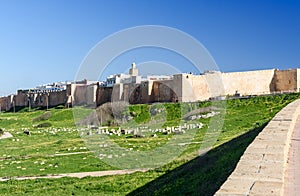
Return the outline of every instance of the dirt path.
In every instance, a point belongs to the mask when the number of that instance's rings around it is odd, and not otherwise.
[[[84,151],[82,152],[77,152],[63,153],[58,154],[46,155],[44,156],[48,157],[63,156],[76,155],[81,154],[85,154],[94,153],[90,151]]]
[[[112,175],[130,174],[136,172],[145,172],[149,170],[147,169],[132,169],[130,170],[113,170],[103,171],[87,172],[71,173],[59,174],[55,175],[39,176],[26,176],[22,177],[6,178],[0,178],[0,181],[7,181],[11,179],[21,180],[25,180],[44,179],[52,179],[56,178],[69,177],[82,178],[90,176],[93,177],[98,177]]]

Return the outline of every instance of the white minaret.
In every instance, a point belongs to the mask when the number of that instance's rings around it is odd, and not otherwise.
[[[129,74],[132,76],[138,76],[138,69],[136,68],[136,64],[134,63],[132,63],[132,68],[129,70]]]

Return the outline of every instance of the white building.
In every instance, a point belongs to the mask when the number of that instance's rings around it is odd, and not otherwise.
[[[107,87],[112,87],[116,84],[120,84],[137,83],[141,83],[142,78],[140,77],[142,76],[138,76],[138,69],[136,67],[135,63],[132,63],[132,67],[129,71],[129,74],[117,74],[111,75],[108,77],[107,78],[103,85]]]

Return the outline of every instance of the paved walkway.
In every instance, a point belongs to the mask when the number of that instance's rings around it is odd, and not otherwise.
[[[291,139],[290,149],[289,152],[287,166],[285,174],[284,187],[284,195],[295,196],[300,195],[300,116],[298,116],[293,133]]]
[[[300,162],[300,120],[299,116],[300,112],[300,98],[288,105],[279,112],[276,115],[248,147],[238,163],[235,169],[228,178],[215,195],[221,196],[238,195],[263,196],[270,195],[299,195],[300,181],[300,171],[298,169]]]
[[[15,177],[12,179],[21,180],[25,180],[42,179],[50,179],[54,178],[71,177],[82,178],[90,176],[93,177],[98,177],[112,175],[130,174],[136,172],[145,172],[149,170],[147,169],[133,169],[129,170],[114,170],[102,171],[88,172],[70,173],[59,174],[55,175],[39,176],[33,176],[19,177]],[[0,178],[0,181],[6,181],[10,180],[10,178]]]

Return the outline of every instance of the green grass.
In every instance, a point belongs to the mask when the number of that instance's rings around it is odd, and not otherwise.
[[[1,113],[0,116],[0,126],[7,129],[32,128],[42,122],[36,119],[38,119],[39,118],[47,113],[51,113],[51,116],[46,120],[41,121],[43,122],[50,122],[52,125],[52,127],[75,127],[74,123],[73,114],[71,109],[50,109],[50,111],[37,110],[35,111],[27,112],[5,113]]]
[[[252,130],[236,138],[213,149],[206,154],[195,158],[171,170],[169,166],[164,166],[162,170],[166,172],[159,177],[132,191],[129,195],[213,195],[224,182],[233,170],[243,152],[260,131],[263,129],[264,125]]]
[[[1,195],[22,195],[26,194],[35,195],[49,195],[53,194],[58,195],[125,195],[131,190],[135,189],[147,182],[159,176],[159,173],[152,171],[146,173],[138,172],[133,174],[127,175],[123,175],[100,177],[87,177],[82,179],[72,178],[49,179],[26,180],[22,181],[10,180],[5,182],[1,182],[0,185]]]
[[[4,160],[0,161],[1,175],[2,177],[6,177],[11,178],[9,177],[26,176],[38,176],[36,175],[42,176],[48,174],[72,173],[77,172],[101,171],[102,170],[111,170],[115,169],[115,168],[103,162],[100,162],[99,159],[95,158],[93,154],[89,153],[90,154],[84,154],[74,155],[49,157],[45,156],[26,157],[22,158],[18,157],[10,157]]]
[[[38,110],[33,110],[30,112],[25,112],[22,110],[16,113],[0,113],[0,126],[10,133],[15,137],[6,139],[0,140],[1,144],[0,153],[0,177],[27,176],[33,176],[49,174],[56,174],[70,172],[95,171],[102,170],[111,170],[116,168],[110,166],[96,158],[93,153],[63,156],[53,156],[53,155],[65,153],[80,153],[89,151],[85,146],[84,142],[79,136],[74,123],[73,113],[72,109],[57,109],[53,108],[48,111]],[[90,111],[89,109],[79,108],[74,108],[75,112],[79,112],[84,113],[81,115],[87,115]],[[23,133],[25,130],[30,132],[30,136]],[[46,162],[42,166],[41,162]]]
[[[140,104],[136,105],[133,105],[129,106],[129,113],[134,117],[134,121],[139,124],[142,123],[148,122],[150,119],[149,106],[144,104]]]
[[[27,193],[33,195],[51,194],[66,195],[84,195],[105,194],[109,195],[140,194],[174,195],[183,194],[213,194],[234,168],[240,157],[248,145],[265,125],[269,121],[273,118],[276,113],[289,103],[300,97],[298,93],[288,95],[265,96],[248,99],[226,100],[226,108],[224,122],[221,130],[207,129],[211,119],[194,120],[193,123],[202,122],[204,127],[196,132],[192,142],[187,147],[180,156],[171,162],[159,168],[144,173],[140,172],[134,174],[100,177],[91,177],[80,179],[73,178],[29,180],[21,181],[11,180],[0,183],[0,194],[4,195],[21,194]],[[52,156],[60,153],[87,152],[83,139],[79,137],[74,121],[72,109],[59,109],[53,108],[48,111],[36,110],[29,112],[22,110],[16,113],[0,113],[0,128],[13,134],[13,138],[0,140],[0,177],[27,176],[53,174],[72,172],[91,171],[118,169],[109,165],[97,158],[91,153],[61,156]],[[186,123],[181,117],[194,109],[211,105],[211,101],[198,103],[143,105],[130,106],[129,110],[134,114],[133,124],[140,123],[155,127],[161,127]],[[148,137],[142,138],[126,138],[126,136],[110,136],[111,140],[115,141],[125,148],[131,148],[135,151],[147,151],[165,143],[170,138],[175,136],[159,134],[157,138]],[[202,144],[203,138],[215,138],[215,133],[219,134],[213,149],[203,156],[198,157],[197,152]],[[92,110],[81,108],[75,108],[75,112],[80,114],[80,118],[87,116]],[[149,114],[153,107],[164,108],[162,112],[155,115]],[[52,127],[44,128],[36,128],[37,124],[49,122]],[[22,132],[28,129],[31,133],[30,137]],[[212,117],[218,122],[221,115]],[[218,102],[214,104],[224,104],[224,102]]]

